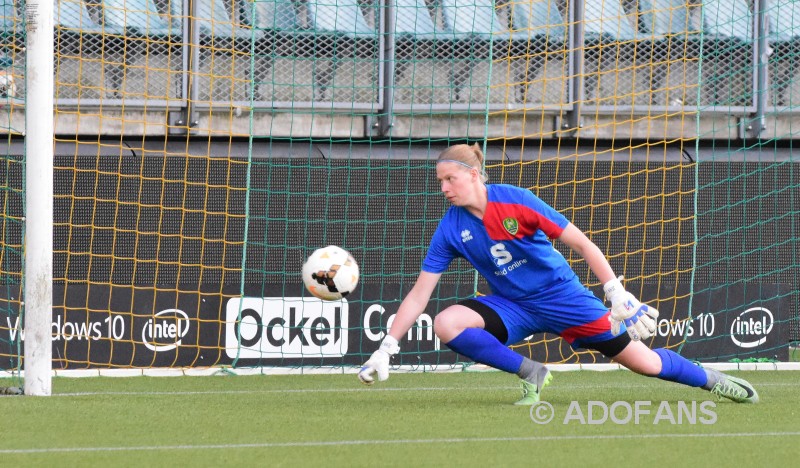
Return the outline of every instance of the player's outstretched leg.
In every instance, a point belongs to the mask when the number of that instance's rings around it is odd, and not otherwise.
[[[756,403],[760,400],[755,389],[750,383],[743,379],[733,377],[713,369],[700,367],[678,354],[666,349],[660,348],[653,350],[661,359],[661,370],[657,376],[659,378],[692,386],[698,386],[720,397],[726,398],[738,403]]]
[[[732,377],[715,370],[701,367],[672,351],[662,348],[651,350],[641,342],[637,341],[628,344],[623,351],[613,357],[615,361],[640,374],[651,376],[664,380],[705,389],[717,395],[739,403],[757,403],[759,399],[757,392],[751,384],[743,379]]]

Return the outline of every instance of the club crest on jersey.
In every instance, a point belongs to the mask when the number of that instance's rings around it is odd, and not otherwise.
[[[515,218],[510,217],[503,219],[503,226],[512,236],[517,234],[519,227],[518,222]]]

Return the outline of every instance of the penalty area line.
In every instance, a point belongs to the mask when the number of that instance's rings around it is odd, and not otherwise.
[[[790,437],[800,436],[800,431],[784,432],[758,432],[727,433],[705,433],[616,435],[569,435],[557,436],[503,437],[449,438],[427,439],[369,440],[272,442],[241,444],[167,445],[99,447],[71,447],[49,448],[13,449],[0,449],[0,454],[82,453],[169,450],[193,450],[286,448],[309,447],[342,446],[404,445],[423,444],[483,443],[512,442],[539,442],[581,440],[611,440],[709,438]]]

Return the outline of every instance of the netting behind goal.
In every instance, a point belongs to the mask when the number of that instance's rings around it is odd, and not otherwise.
[[[798,3],[778,0],[756,3],[748,10],[738,5],[737,21],[732,26],[742,32],[752,31],[752,38],[765,37],[765,42],[755,41],[755,67],[733,66],[724,62],[712,71],[733,83],[755,82],[755,87],[737,93],[749,106],[747,117],[739,121],[717,121],[710,125],[701,125],[699,136],[704,157],[698,161],[696,210],[697,234],[692,308],[706,311],[703,328],[715,331],[709,336],[696,333],[686,339],[686,348],[706,347],[716,350],[721,361],[762,360],[787,360],[786,342],[798,340],[798,278],[799,274],[797,223],[800,189],[797,171],[798,157],[794,154],[792,141],[797,137],[797,127],[792,118],[797,112],[796,65],[797,59]],[[744,42],[727,46],[751,53],[750,42]],[[700,113],[726,111],[724,106],[704,106]],[[737,145],[728,144],[726,135],[737,135],[743,140]]]
[[[0,369],[19,370],[22,351],[21,343],[11,331],[23,300],[19,291],[22,281],[24,216],[23,205],[25,194],[24,180],[22,176],[24,169],[24,160],[21,152],[11,151],[12,141],[22,133],[23,129],[18,123],[21,110],[20,102],[13,98],[17,92],[17,83],[23,82],[24,64],[18,60],[22,55],[21,43],[14,39],[22,33],[22,23],[8,20],[15,18],[13,4],[2,5],[2,12],[5,20],[0,47],[0,125],[0,131],[5,137],[5,148],[0,151]],[[19,374],[16,374],[11,385],[19,384]]]
[[[447,206],[432,169],[438,153],[453,143],[485,143],[489,181],[526,187],[562,212],[601,247],[630,291],[661,311],[657,336],[648,344],[670,347],[698,360],[786,359],[789,340],[797,339],[797,162],[791,151],[795,113],[794,23],[788,19],[794,2],[632,0],[549,1],[423,0],[365,1],[60,0],[56,2],[55,179],[53,366],[56,370],[215,367],[347,368],[359,365],[377,347],[419,271],[430,238]],[[23,281],[25,216],[24,182],[25,30],[25,4],[5,1],[2,51],[15,82],[2,99],[9,144],[1,157],[0,363],[9,372],[19,371],[25,309],[20,290]],[[432,330],[435,313],[462,299],[491,292],[470,266],[458,260],[443,277],[430,304],[406,338],[396,363],[411,369],[456,368],[470,364],[439,342]],[[360,287],[343,302],[321,302],[304,291],[299,268],[312,250],[331,243],[348,249],[361,265]],[[513,349],[548,363],[606,362],[598,353],[572,349],[556,335],[535,335]],[[582,258],[555,242],[587,287],[602,292]]]

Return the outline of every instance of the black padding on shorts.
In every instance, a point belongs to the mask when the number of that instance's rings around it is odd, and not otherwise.
[[[469,308],[477,313],[483,318],[485,325],[484,329],[498,339],[501,343],[505,344],[508,339],[508,330],[497,312],[487,305],[474,299],[466,299],[468,300],[460,301],[458,304]]]
[[[585,348],[596,350],[600,352],[605,356],[609,358],[613,358],[625,349],[625,347],[632,341],[626,331],[610,340],[608,340],[592,343],[586,343]]]

